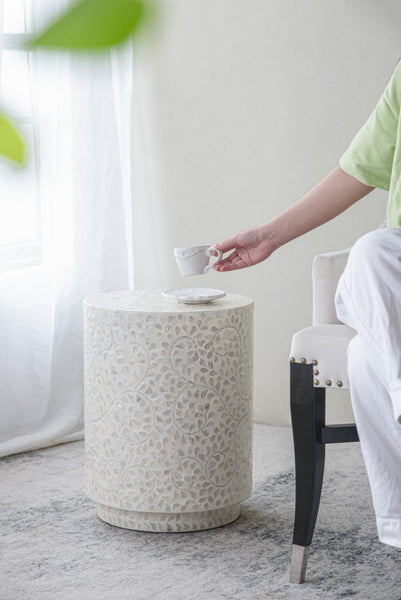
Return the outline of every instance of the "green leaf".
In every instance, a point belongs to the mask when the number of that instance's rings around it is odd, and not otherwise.
[[[25,156],[25,147],[24,142],[21,136],[8,119],[0,112],[0,154],[21,166],[23,164]]]
[[[133,33],[139,24],[144,12],[144,3],[140,0],[82,0],[71,7],[68,11],[30,42],[29,47],[62,48],[76,50],[91,50],[109,47],[120,43]]]

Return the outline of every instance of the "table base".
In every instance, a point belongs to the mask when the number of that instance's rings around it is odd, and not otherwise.
[[[214,528],[225,525],[232,522],[238,518],[240,514],[240,503],[230,506],[207,511],[197,512],[167,513],[145,512],[125,510],[98,504],[97,507],[97,514],[100,519],[112,525],[124,528],[135,530],[157,532],[180,532],[204,530]]]

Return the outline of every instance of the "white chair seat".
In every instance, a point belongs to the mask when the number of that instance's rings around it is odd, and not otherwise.
[[[321,324],[302,329],[293,335],[290,354],[290,361],[314,365],[314,387],[349,389],[347,370],[347,348],[350,341],[356,334],[355,330],[343,324]]]

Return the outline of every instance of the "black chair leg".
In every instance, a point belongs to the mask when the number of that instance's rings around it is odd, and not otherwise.
[[[317,388],[313,386],[313,364],[290,363],[291,403],[291,412],[295,459],[296,487],[296,502],[290,577],[291,583],[300,583],[304,582],[309,547],[311,543],[319,507],[324,470],[325,452],[325,446],[321,441],[321,431],[325,424],[325,388]]]

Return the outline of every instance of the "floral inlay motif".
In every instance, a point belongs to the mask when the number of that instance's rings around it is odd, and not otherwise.
[[[229,515],[238,515],[237,505],[251,494],[252,452],[252,399],[253,303],[249,298],[232,294],[212,304],[186,305],[162,297],[159,291],[116,292],[95,296],[85,301],[85,438],[87,494],[99,504],[99,516],[115,524],[119,521],[152,530],[183,530],[185,521],[191,529],[212,527],[227,521]]]

